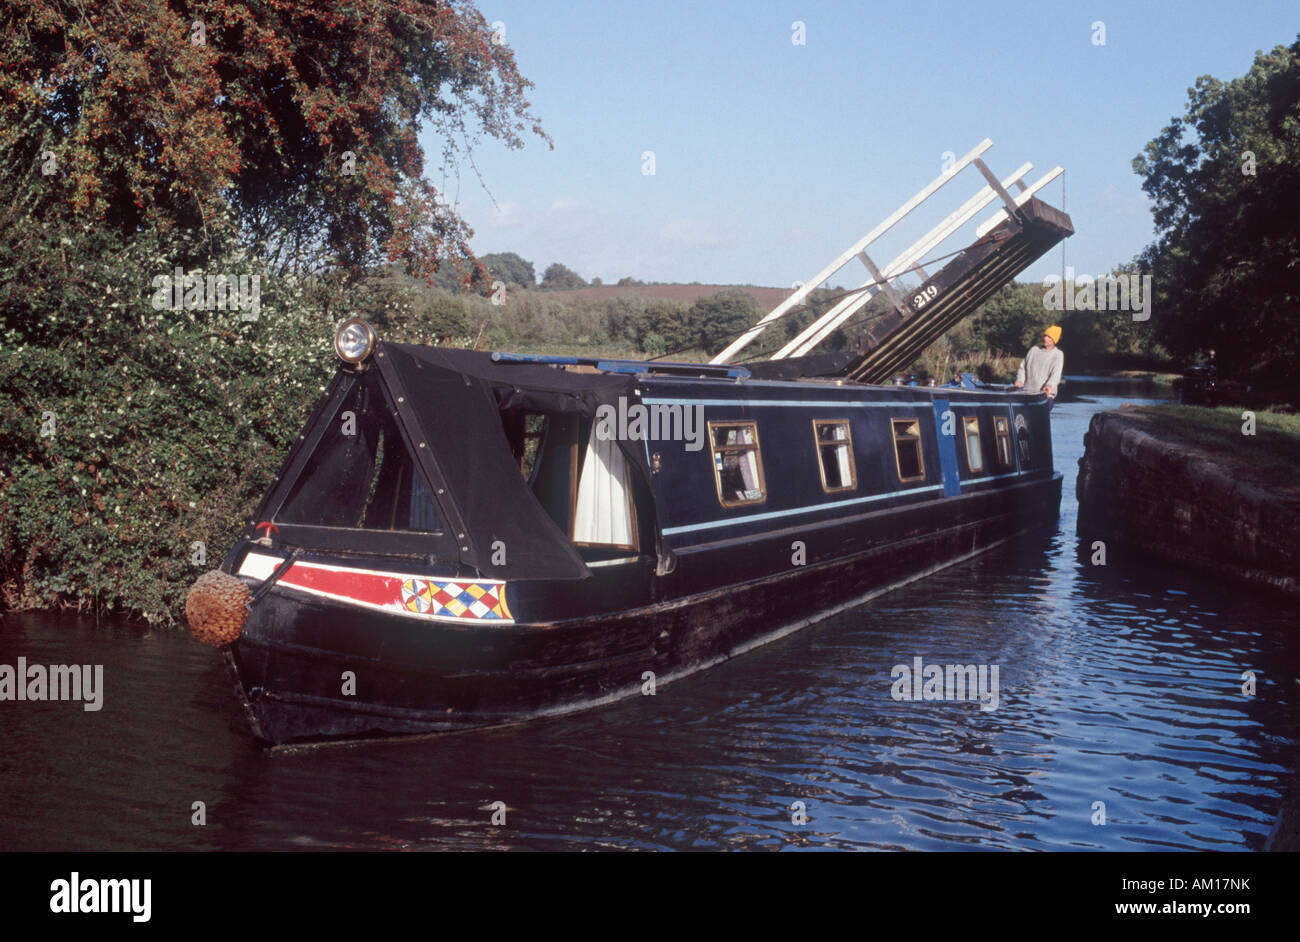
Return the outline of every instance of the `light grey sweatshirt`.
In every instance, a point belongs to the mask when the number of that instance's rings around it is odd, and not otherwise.
[[[1059,391],[1064,359],[1063,353],[1058,346],[1049,351],[1040,346],[1030,348],[1020,366],[1017,375],[1017,382],[1021,382],[1026,390],[1035,392],[1039,391],[1046,385],[1052,386],[1054,394]]]

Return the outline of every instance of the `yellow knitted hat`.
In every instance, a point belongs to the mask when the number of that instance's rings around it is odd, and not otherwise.
[[[1043,331],[1044,335],[1050,337],[1054,344],[1059,343],[1062,332],[1062,328],[1058,325],[1051,325]]]

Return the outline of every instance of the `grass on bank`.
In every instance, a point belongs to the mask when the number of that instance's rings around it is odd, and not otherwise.
[[[1174,381],[1180,378],[1182,374],[1178,373],[1135,370],[1122,370],[1104,373],[1105,376],[1153,383],[1160,385],[1172,385]]]
[[[1132,407],[1134,411],[1151,420],[1160,430],[1179,437],[1209,452],[1224,455],[1245,463],[1265,478],[1283,487],[1300,489],[1300,415],[1262,410],[1254,411],[1254,435],[1243,433],[1247,423],[1242,407],[1223,406],[1214,408],[1178,405]]]

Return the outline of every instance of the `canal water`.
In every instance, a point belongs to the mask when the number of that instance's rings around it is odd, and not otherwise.
[[[72,702],[0,702],[0,850],[239,849],[791,849],[1242,850],[1263,848],[1297,760],[1300,662],[1295,603],[1145,560],[1110,557],[1099,567],[1076,539],[1074,481],[1088,419],[1097,410],[1164,397],[1160,388],[1076,379],[1053,414],[1056,467],[1066,475],[1059,526],[937,573],[691,678],[597,711],[495,731],[284,754],[262,752],[247,733],[219,654],[183,634],[54,613],[9,614],[0,623],[0,664],[104,664],[103,708],[93,713]],[[978,664],[998,668],[998,708],[984,711],[977,702],[893,698],[893,667]],[[1254,694],[1242,689],[1247,670],[1255,673]]]

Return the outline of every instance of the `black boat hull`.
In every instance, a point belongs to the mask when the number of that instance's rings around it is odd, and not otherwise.
[[[867,513],[732,542],[704,544],[680,551],[674,572],[658,576],[645,558],[598,572],[585,590],[591,611],[554,620],[522,619],[507,624],[427,622],[308,594],[277,584],[258,603],[228,657],[255,734],[272,744],[380,736],[408,736],[506,724],[589,708],[643,693],[650,676],[656,687],[717,663],[1023,533],[1055,522],[1059,510],[1061,474],[1048,472],[1012,485]],[[573,603],[573,581],[510,584],[518,614],[545,612],[548,598],[563,595]],[[806,564],[794,564],[790,548],[796,538],[806,546]]]

